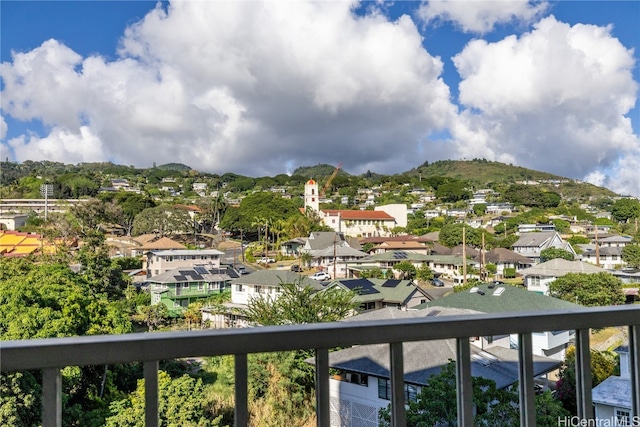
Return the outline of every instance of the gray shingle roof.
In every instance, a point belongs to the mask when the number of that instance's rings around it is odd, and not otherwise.
[[[568,273],[593,273],[604,272],[606,270],[588,263],[580,261],[570,261],[563,259],[557,258],[533,266],[526,269],[521,270],[520,273],[523,276],[528,276],[533,275],[549,277],[561,277]]]
[[[512,246],[515,247],[541,247],[547,242],[551,240],[558,233],[554,232],[533,232],[529,233],[523,233],[520,237]]]
[[[429,377],[436,374],[451,360],[456,360],[456,342],[453,338],[449,340],[440,340],[403,343],[403,353],[405,382],[420,385],[426,385]],[[389,348],[387,344],[357,346],[329,353],[329,366],[333,368],[385,378],[389,378]],[[473,376],[486,378],[495,381],[498,387],[502,388],[514,383],[518,378],[518,351],[499,347],[492,347],[488,350],[482,350],[472,345],[471,354],[479,360],[471,362],[471,371]],[[534,355],[534,376],[556,369],[562,362],[543,357]],[[407,311],[395,310],[394,317],[413,317],[417,315],[414,310]],[[368,320],[382,309],[377,311],[347,319],[349,321]],[[434,315],[460,314],[444,309]]]
[[[631,385],[630,378],[625,378],[617,376],[611,376],[595,387],[592,391],[592,399],[593,403],[598,403],[618,407],[631,409]]]
[[[318,290],[325,289],[318,281],[311,279],[307,276],[287,270],[257,270],[249,274],[241,276],[230,283],[235,284],[259,285],[268,286],[276,286],[285,283],[299,283],[304,286],[310,286]]]

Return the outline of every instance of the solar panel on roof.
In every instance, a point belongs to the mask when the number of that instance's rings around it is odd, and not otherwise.
[[[407,259],[408,257],[407,253],[402,251],[398,251],[393,253],[393,257],[396,259]]]
[[[207,274],[208,272],[206,268],[201,266],[196,266],[195,268],[194,266],[194,271],[200,274]]]
[[[382,284],[382,287],[394,288],[397,287],[400,282],[400,280],[387,280],[386,282]]]

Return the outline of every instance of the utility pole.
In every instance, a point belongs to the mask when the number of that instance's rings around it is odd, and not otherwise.
[[[336,268],[337,248],[337,233],[334,233],[333,250],[333,278],[335,281],[336,277]]]
[[[463,284],[466,285],[467,283],[467,276],[466,255],[466,228],[464,223],[463,222],[462,239],[462,247],[463,269]]]
[[[245,256],[243,237],[243,230],[241,227],[240,232],[241,247],[242,261],[245,262]]]
[[[596,266],[600,267],[599,245],[598,240],[598,227],[596,223],[595,228],[595,242],[596,262]]]
[[[481,267],[480,271],[481,277],[481,281],[484,281],[486,276],[485,269],[485,236],[483,232],[482,234],[482,238],[481,257]]]

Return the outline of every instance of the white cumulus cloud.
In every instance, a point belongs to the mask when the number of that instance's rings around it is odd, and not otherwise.
[[[343,161],[349,172],[358,173],[370,169],[384,173],[405,170],[424,162],[426,156],[419,158],[417,140],[448,125],[456,114],[447,87],[441,79],[443,63],[424,50],[416,24],[406,15],[393,22],[375,10],[364,16],[354,15],[355,2],[172,2],[166,11],[159,7],[124,32],[118,59],[110,62],[99,56],[84,58],[54,39],[29,52],[16,54],[12,63],[3,64],[2,110],[21,120],[41,120],[53,132],[47,137],[25,136],[14,145],[18,162],[51,153],[47,144],[54,140],[64,145],[62,135],[75,135],[74,144],[98,144],[97,149],[76,150],[74,155],[93,156],[98,153],[115,162],[147,166],[153,163],[182,162],[202,171],[244,173],[252,176],[283,173],[287,164],[302,165]],[[82,137],[85,126],[94,138]]]
[[[452,132],[457,143],[459,156],[511,160],[525,166],[566,176],[597,178],[599,170],[606,171],[610,185],[625,175],[624,183],[636,194],[640,194],[640,186],[633,175],[638,176],[637,161],[630,160],[638,155],[640,144],[627,115],[635,103],[639,84],[633,80],[632,70],[635,64],[633,53],[611,35],[611,28],[579,24],[571,26],[550,16],[538,22],[532,31],[519,37],[511,36],[494,43],[478,40],[471,41],[453,60],[462,80],[459,86],[461,103],[465,108]]]
[[[514,23],[529,23],[533,21],[549,8],[547,2],[524,0],[431,0],[423,3],[418,11],[418,16],[429,25],[439,21],[450,21],[460,27],[464,32],[468,32],[484,34],[493,30],[497,24]]]

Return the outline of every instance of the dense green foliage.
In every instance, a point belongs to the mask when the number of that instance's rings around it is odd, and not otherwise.
[[[549,295],[586,306],[604,306],[622,304],[625,302],[625,297],[622,291],[622,282],[618,278],[607,272],[601,272],[592,274],[580,273],[569,273],[551,282],[549,286]]]
[[[439,374],[433,375],[427,380],[428,385],[422,388],[415,401],[409,401],[406,416],[408,426],[430,426],[453,427],[457,426],[456,368],[454,361],[450,361]],[[480,377],[473,377],[473,402],[475,410],[474,426],[514,426],[519,424],[518,392],[510,389],[498,389],[494,381]],[[568,414],[557,401],[550,397],[550,393],[546,392],[536,397],[537,426],[556,427],[558,419]],[[380,414],[383,426],[390,426],[390,409],[382,409]]]
[[[571,346],[566,350],[565,361],[563,367],[560,371],[558,380],[556,386],[556,397],[569,412],[573,415],[577,415],[576,386],[575,355],[575,347]],[[610,376],[616,374],[618,355],[613,352],[604,352],[592,349],[590,353],[592,381],[593,387],[595,387]]]
[[[160,426],[178,426],[211,427],[220,425],[221,417],[211,413],[204,398],[205,386],[201,379],[196,379],[186,374],[176,378],[171,378],[165,371],[158,371],[158,388],[159,394],[158,411]],[[139,380],[136,390],[124,399],[112,402],[109,407],[111,415],[106,420],[105,427],[145,427],[145,394],[144,380]]]
[[[629,267],[636,268],[640,268],[640,245],[636,244],[632,244],[634,245],[629,245],[625,246],[622,250],[621,256],[622,260],[626,262]]]
[[[574,255],[570,252],[566,250],[558,248],[551,247],[549,248],[543,249],[540,253],[541,262],[543,262],[558,258],[567,260],[572,261],[574,260]]]

